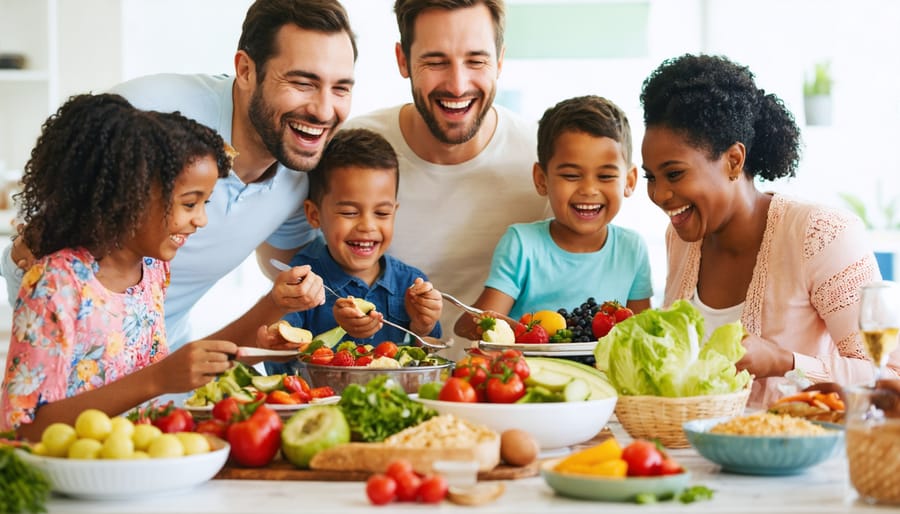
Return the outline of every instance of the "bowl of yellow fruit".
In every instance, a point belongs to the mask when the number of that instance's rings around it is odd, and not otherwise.
[[[40,442],[33,445],[30,452],[24,449],[17,450],[23,460],[45,474],[55,492],[69,496],[88,499],[124,499],[186,490],[210,479],[224,466],[230,451],[229,444],[219,439],[192,432],[165,434],[150,424],[135,424],[122,417],[111,418],[96,409],[88,409],[79,415],[74,426],[62,423],[51,424],[44,431]]]

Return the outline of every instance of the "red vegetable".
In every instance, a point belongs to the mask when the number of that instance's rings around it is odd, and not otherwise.
[[[507,376],[501,377],[494,376],[487,381],[487,390],[486,392],[488,401],[492,403],[513,403],[525,395],[525,386],[521,378],[516,373],[511,373]]]
[[[282,421],[277,412],[261,404],[253,403],[242,407],[241,418],[231,424],[227,432],[227,438],[231,448],[231,457],[241,465],[249,467],[261,467],[270,463],[279,451],[281,444]],[[249,417],[245,417],[249,412]]]
[[[623,449],[621,458],[628,464],[628,476],[648,476],[659,475],[661,466],[663,463],[663,456],[654,443],[644,440],[635,440]]]
[[[463,402],[473,403],[477,402],[477,397],[476,392],[472,385],[464,379],[457,377],[452,377],[447,380],[439,393],[438,399],[442,401]]]
[[[382,474],[374,474],[368,480],[366,486],[366,492],[370,502],[376,505],[383,505],[389,503],[396,498],[397,485],[394,479]]]

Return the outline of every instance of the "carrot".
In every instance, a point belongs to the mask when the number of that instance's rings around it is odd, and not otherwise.
[[[799,402],[810,403],[817,395],[822,394],[818,391],[812,390],[814,391],[803,391],[789,396],[783,397],[777,400],[775,404],[787,403],[792,402]]]
[[[845,405],[838,394],[839,393],[833,392],[825,394],[817,394],[815,399],[825,405],[829,408],[834,411],[845,411]]]

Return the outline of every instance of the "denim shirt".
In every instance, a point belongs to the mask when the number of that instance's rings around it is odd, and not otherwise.
[[[381,274],[371,287],[362,280],[346,273],[333,258],[330,254],[324,240],[320,237],[315,240],[298,252],[290,262],[291,266],[310,265],[313,272],[322,277],[325,284],[343,297],[351,296],[367,300],[376,306],[376,310],[382,313],[385,318],[402,326],[409,327],[410,317],[405,309],[404,298],[406,290],[418,276],[427,281],[425,274],[420,270],[389,255],[383,255],[380,260]],[[288,314],[283,318],[295,326],[310,330],[314,336],[338,326],[332,313],[336,297],[326,291],[325,303],[312,309]],[[369,338],[353,340],[358,344],[369,344],[376,345],[383,341],[392,341],[399,345],[406,345],[410,344],[406,333],[384,324],[382,329]],[[291,373],[294,369],[267,361],[266,368],[269,373]],[[440,338],[443,333],[439,322],[428,336]]]

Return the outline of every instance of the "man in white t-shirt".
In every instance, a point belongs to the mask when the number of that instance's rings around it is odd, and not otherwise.
[[[493,105],[497,81],[503,62],[504,5],[502,0],[397,0],[394,6],[401,37],[395,51],[400,74],[410,80],[414,103],[392,107],[348,120],[346,127],[368,128],[380,133],[391,143],[399,157],[400,178],[394,238],[389,252],[428,274],[435,287],[468,302],[475,302],[483,288],[496,243],[510,224],[542,219],[550,215],[546,201],[534,191],[531,172],[536,156],[536,122],[526,122],[507,109]],[[450,331],[461,312],[448,307],[441,320],[445,332]]]

